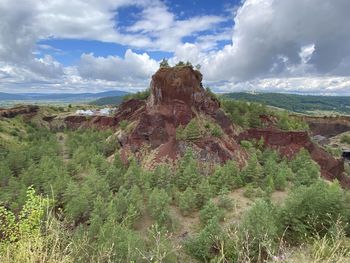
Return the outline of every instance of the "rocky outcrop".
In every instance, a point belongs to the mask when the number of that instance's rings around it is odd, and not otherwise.
[[[350,131],[350,116],[340,116],[334,117],[328,116],[322,117],[312,116],[296,115],[296,117],[300,118],[306,122],[308,123],[310,130],[311,131],[313,135],[320,135],[324,136],[328,138],[333,137],[337,135],[345,132]]]
[[[218,100],[202,87],[202,76],[200,72],[195,70],[190,67],[177,67],[173,68],[160,68],[152,77],[151,86],[151,93],[147,101],[131,100],[122,104],[115,115],[115,119],[119,122],[125,120],[135,125],[128,135],[123,137],[122,157],[132,153],[142,159],[142,151],[148,149],[148,156],[152,156],[151,161],[157,162],[162,159],[175,159],[183,154],[187,147],[193,148],[198,158],[207,162],[224,162],[229,159],[235,159],[239,164],[243,164],[247,157],[246,153],[234,139],[232,135],[237,135],[236,130],[229,119],[220,108],[220,104]],[[200,117],[208,120],[220,126],[224,133],[221,137],[205,136],[189,142],[180,141],[176,139],[176,129],[181,125],[186,126],[194,117]]]
[[[35,105],[27,105],[23,106],[20,106],[7,109],[0,109],[0,117],[7,118],[12,118],[17,116],[18,115],[33,115],[37,113],[39,109],[39,107]]]
[[[259,140],[263,137],[265,146],[279,151],[281,155],[291,158],[297,154],[303,147],[308,150],[313,160],[318,163],[321,169],[321,175],[328,180],[338,179],[343,186],[350,187],[350,181],[344,175],[344,164],[342,160],[335,159],[335,158],[311,141],[307,132],[297,132],[283,131],[275,129],[250,129],[245,131],[238,136],[238,140],[253,140],[251,139]]]

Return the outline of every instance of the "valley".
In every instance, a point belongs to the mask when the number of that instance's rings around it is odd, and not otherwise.
[[[113,113],[105,115],[81,115],[76,110],[96,109],[96,106],[19,106],[0,110],[0,258],[0,262],[291,262],[346,262],[350,260],[347,223],[350,219],[350,171],[348,163],[341,158],[343,149],[349,146],[349,121],[347,117],[319,117],[294,114],[270,108],[258,103],[240,101],[219,97],[202,87],[202,74],[190,66],[162,67],[152,76],[149,92],[127,96]],[[324,142],[315,140],[316,135],[325,137]]]

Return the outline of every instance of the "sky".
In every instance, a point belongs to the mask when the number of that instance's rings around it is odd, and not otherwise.
[[[113,90],[135,91],[147,88],[162,59],[166,57],[172,66],[179,61],[190,61],[193,65],[200,64],[204,85],[217,92],[253,91],[260,92],[282,92],[306,94],[339,95],[350,95],[350,0],[197,0],[16,0],[0,0],[0,92],[20,93],[25,92],[67,92],[71,93]]]

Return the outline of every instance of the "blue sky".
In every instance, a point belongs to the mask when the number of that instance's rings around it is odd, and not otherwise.
[[[135,47],[131,45],[98,41],[94,40],[72,39],[64,39],[50,38],[38,41],[40,54],[36,56],[41,57],[46,55],[50,55],[65,66],[71,66],[75,64],[79,61],[81,54],[86,53],[93,53],[97,56],[101,56],[105,57],[110,55],[122,57],[125,53],[127,49],[131,48],[138,53],[147,52],[151,57],[157,60],[164,58],[171,58],[175,53],[171,51],[157,50],[150,48]],[[226,0],[210,1],[209,0],[203,1],[170,1],[163,1],[170,12],[174,14],[178,20],[188,20],[192,17],[210,15],[217,16],[221,16],[225,19],[214,28],[209,28],[202,32],[197,32],[192,35],[187,35],[182,38],[182,42],[194,43],[198,37],[208,35],[214,35],[223,31],[228,28],[232,28],[234,23],[232,13],[235,7],[239,7],[240,1],[230,1]],[[117,10],[114,19],[115,23],[121,32],[126,33],[128,28],[138,21],[138,19],[142,14],[142,7],[132,5],[123,7]],[[230,39],[225,39],[216,42],[217,46],[213,49],[221,49],[226,45],[231,43]],[[40,45],[50,46],[53,49],[40,49]]]
[[[289,92],[315,94],[350,95],[350,18],[348,14],[350,4],[348,0],[325,0],[321,3],[317,0],[244,0],[240,1],[226,0],[217,1],[123,0],[62,0],[58,1],[32,0],[15,1],[9,0],[0,0],[0,92],[96,92],[116,89],[130,91],[140,90],[147,87],[162,58],[168,58],[171,65],[181,60],[190,61],[194,64],[201,64],[204,77],[204,84],[218,92],[241,91],[258,91]]]

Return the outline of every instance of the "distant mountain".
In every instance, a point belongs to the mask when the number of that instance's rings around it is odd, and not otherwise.
[[[123,100],[123,97],[125,96],[109,96],[111,97],[106,97],[100,98],[96,100],[90,102],[89,104],[94,105],[100,106],[109,105],[116,105],[120,104]]]
[[[261,103],[276,107],[282,108],[291,111],[303,113],[311,111],[332,111],[341,113],[350,114],[350,96],[325,96],[303,95],[290,94],[274,93],[256,93],[258,94],[240,92],[238,93],[230,93],[223,95],[225,97],[233,99],[249,101]]]
[[[89,101],[94,100],[105,97],[120,96],[124,96],[128,94],[127,92],[117,90],[115,91],[109,91],[97,93],[78,93],[74,94],[70,93],[27,93],[14,94],[10,93],[4,93],[0,92],[0,101],[16,100],[21,101],[44,101],[42,100],[51,101],[62,101],[66,102],[85,101]]]

